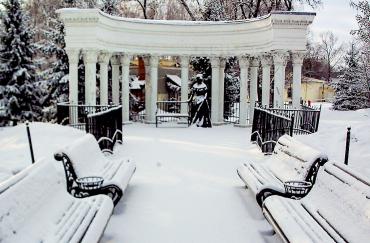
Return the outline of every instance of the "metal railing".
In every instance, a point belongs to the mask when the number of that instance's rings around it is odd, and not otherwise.
[[[191,124],[191,120],[190,120],[192,116],[191,109],[191,102],[189,101],[157,101],[156,104],[157,104],[156,117],[156,123],[157,125],[161,123],[177,123],[182,124],[184,123],[189,125]]]
[[[240,102],[225,102],[224,105],[224,121],[225,123],[238,124],[240,123]],[[250,104],[251,103],[247,102],[247,110],[246,108],[247,116],[246,114],[247,120],[247,124],[249,123],[250,115]]]
[[[290,118],[294,115],[294,125],[293,130],[294,134],[298,135],[303,134],[309,134],[314,133],[318,131],[319,123],[321,112],[321,106],[317,107],[309,106],[305,105],[301,105],[301,108],[294,108],[290,105],[284,105],[284,108],[263,108],[275,114],[281,115]]]
[[[262,108],[255,107],[254,112],[252,130],[251,137],[251,141],[256,143],[261,149],[263,153],[272,153],[279,138],[285,134],[290,134],[291,136],[293,132],[294,120],[294,115],[292,118],[286,117]]]
[[[102,151],[107,152],[113,153],[113,148],[116,142],[122,143],[122,106],[117,106],[106,110],[90,114],[87,115],[86,124],[86,132],[93,134],[97,140]]]
[[[86,105],[80,104],[76,105],[67,103],[60,103],[58,104],[57,105],[57,123],[60,124],[64,125],[68,125],[81,130],[85,130],[86,118],[88,114],[90,114],[107,110],[111,108],[118,107],[115,105]]]

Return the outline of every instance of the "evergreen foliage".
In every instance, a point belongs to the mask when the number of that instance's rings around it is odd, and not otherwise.
[[[21,121],[28,120],[39,120],[42,112],[41,105],[41,99],[42,95],[40,89],[35,81],[36,64],[33,60],[33,56],[35,52],[35,47],[33,40],[34,31],[29,24],[29,18],[22,9],[20,0],[7,0],[1,3],[4,9],[2,19],[3,29],[2,27],[0,58],[1,62],[0,67],[0,102],[5,106],[5,110],[1,115],[0,123],[5,123],[9,120]]]
[[[44,56],[48,58],[49,64],[45,70],[40,73],[39,79],[44,91],[43,103],[44,105],[44,120],[51,120],[55,118],[56,114],[56,104],[60,102],[64,102],[68,101],[68,75],[69,71],[68,58],[65,48],[65,42],[64,35],[65,37],[64,24],[60,20],[51,18],[49,21],[49,28],[43,31],[44,35],[43,41],[39,43],[38,48]]]
[[[352,44],[350,49],[347,54],[345,58],[345,66],[343,69],[338,81],[332,83],[335,90],[335,95],[333,104],[333,108],[337,110],[355,110],[364,108],[368,107],[366,92],[366,81],[361,73],[359,62],[359,51],[356,49],[354,44]]]

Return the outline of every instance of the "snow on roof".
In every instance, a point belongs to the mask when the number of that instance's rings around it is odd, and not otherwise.
[[[167,78],[171,80],[174,84],[180,87],[181,87],[181,85],[182,81],[180,77],[176,75],[166,75]]]
[[[142,88],[145,84],[145,80],[139,80],[137,76],[133,76],[131,77],[130,78],[130,89],[133,90],[138,90],[142,89]]]
[[[309,82],[322,83],[326,83],[326,81],[322,80],[309,77],[303,77],[302,80],[302,82]]]

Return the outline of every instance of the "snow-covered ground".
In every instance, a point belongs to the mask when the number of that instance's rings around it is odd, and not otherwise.
[[[261,157],[257,149],[249,143],[250,130],[237,128],[231,126],[217,127],[211,129],[191,128],[184,128],[180,129],[166,128],[157,129],[147,125],[133,125],[125,127],[125,142],[122,150],[125,155],[135,158],[137,165],[137,170],[132,179],[122,201],[118,204],[103,236],[102,242],[205,242],[276,242],[276,236],[272,236],[272,229],[265,220],[253,197],[243,188],[243,184],[236,174],[236,167],[246,160],[251,159],[256,156]]]
[[[347,127],[351,126],[351,138],[349,158],[349,166],[360,172],[370,178],[370,109],[366,109],[354,111],[337,111],[331,110],[331,103],[323,103],[321,117],[318,132],[314,134],[297,136],[298,139],[303,142],[326,153],[331,161],[342,162],[344,163],[345,147],[347,132]]]
[[[15,174],[32,163],[26,129],[26,126],[23,124],[15,127],[0,128],[0,182]],[[33,146],[35,159],[37,160],[43,157],[53,158],[53,153],[63,145],[71,142],[86,133],[72,128],[58,125],[45,123],[31,123],[30,126],[31,135]]]
[[[115,209],[101,242],[216,242],[273,242],[280,241],[272,233],[272,229],[263,216],[252,195],[243,188],[243,184],[236,174],[236,167],[248,160],[258,161],[264,158],[255,145],[250,144],[250,128],[246,129],[236,128],[230,125],[210,129],[194,128],[155,128],[151,125],[133,124],[124,127],[124,145],[117,147],[117,155],[130,156],[136,161],[137,169],[124,196]],[[297,136],[300,140],[328,154],[330,160],[343,161],[347,125],[352,127],[352,137],[349,165],[364,174],[370,177],[370,109],[353,112],[330,111],[329,104],[324,104],[318,133],[304,136]],[[10,128],[0,128],[0,182],[19,171],[31,163],[25,125]],[[36,159],[47,156],[51,159],[54,152],[85,133],[68,127],[51,124],[35,123],[30,125]]]

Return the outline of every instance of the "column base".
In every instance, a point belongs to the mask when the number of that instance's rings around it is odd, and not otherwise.
[[[215,126],[220,126],[225,125],[228,123],[224,122],[212,122],[212,125]]]
[[[181,120],[176,123],[178,124],[185,125],[186,124],[187,126],[188,122],[189,121],[184,121],[186,120],[182,121]]]
[[[234,127],[243,128],[249,128],[253,126],[250,124],[234,124]]]

